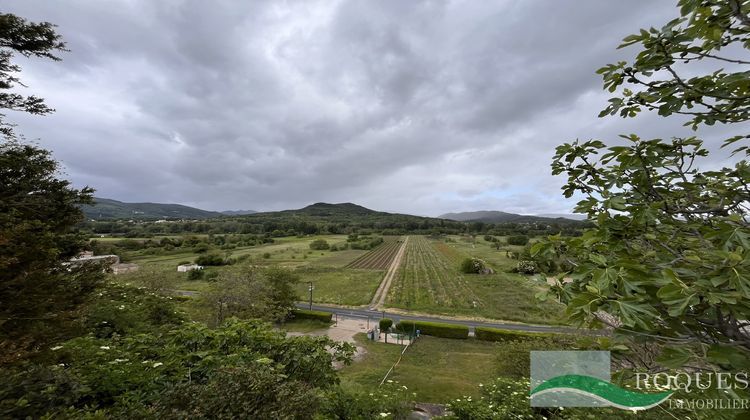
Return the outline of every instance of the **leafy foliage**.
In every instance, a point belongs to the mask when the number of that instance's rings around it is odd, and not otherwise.
[[[480,273],[486,268],[486,264],[483,260],[476,258],[465,258],[461,263],[459,269],[462,273],[469,274],[475,274]]]
[[[508,236],[507,242],[509,245],[513,245],[524,246],[529,243],[529,237],[525,235],[514,235],[509,237]]]
[[[339,381],[331,363],[350,361],[353,350],[350,344],[333,342],[325,337],[285,337],[283,332],[274,331],[269,325],[256,321],[243,322],[234,320],[214,330],[191,322],[163,333],[145,333],[107,339],[96,338],[92,335],[73,339],[49,351],[50,363],[46,366],[33,365],[23,366],[5,373],[8,379],[0,388],[0,412],[3,416],[20,417],[66,412],[70,406],[75,412],[74,417],[99,409],[120,417],[153,417],[158,414],[195,412],[199,416],[211,416],[211,410],[224,417],[252,417],[266,413],[286,413],[295,408],[303,414],[316,409],[318,400],[311,394],[314,390],[329,388]],[[307,410],[300,409],[303,396],[311,407]],[[235,395],[244,395],[248,399],[237,399]]]
[[[326,324],[330,324],[332,320],[333,313],[329,312],[309,310],[295,309],[291,311],[293,319],[303,319],[319,321]]]
[[[317,239],[313,241],[312,241],[309,246],[311,250],[325,250],[329,249],[329,245],[327,241],[323,239]]]
[[[750,342],[745,321],[750,315],[750,236],[745,215],[749,192],[750,169],[744,160],[732,168],[701,172],[693,167],[695,159],[707,153],[697,139],[676,139],[669,144],[656,140],[644,141],[631,136],[631,146],[609,147],[598,163],[589,163],[587,155],[606,148],[597,141],[559,146],[554,166],[556,173],[568,173],[569,183],[565,189],[567,196],[578,190],[588,195],[576,208],[597,221],[597,228],[586,232],[582,237],[566,240],[556,237],[532,247],[533,254],[557,258],[562,256],[575,262],[575,269],[569,274],[573,281],[557,287],[558,296],[568,304],[568,312],[574,320],[584,322],[596,320],[599,310],[615,315],[623,329],[660,336],[673,343],[699,342],[705,344],[709,353],[718,352],[724,357],[747,361]]]
[[[627,36],[619,48],[640,44],[642,48],[633,63],[621,62],[603,67],[597,71],[603,78],[605,89],[617,94],[600,116],[619,114],[623,117],[633,117],[643,110],[657,111],[662,117],[677,114],[687,115],[690,119],[686,124],[696,128],[700,124],[731,123],[747,121],[750,117],[748,102],[750,95],[750,73],[744,69],[750,62],[744,59],[732,57],[731,52],[737,49],[750,47],[750,3],[744,0],[715,1],[679,0],[680,16],[660,28],[641,29],[639,33]],[[701,66],[702,70],[713,68],[707,74],[690,76],[692,66]]]
[[[663,345],[662,364],[671,366],[709,363],[722,369],[749,369],[750,363],[750,233],[748,218],[750,195],[750,167],[745,159],[730,167],[707,171],[698,169],[708,153],[696,137],[646,140],[630,134],[625,145],[609,147],[597,140],[559,145],[552,166],[554,174],[566,174],[569,182],[562,188],[565,196],[583,195],[575,210],[586,215],[597,225],[578,238],[566,239],[555,236],[532,246],[530,253],[539,259],[566,263],[552,265],[569,269],[558,277],[572,280],[558,283],[553,292],[567,305],[570,317],[582,323],[607,324],[619,332],[656,341]],[[750,84],[747,71],[729,72],[722,70],[688,79],[678,73],[690,71],[691,63],[713,60],[725,65],[746,65],[750,62],[717,54],[729,51],[746,51],[750,46],[749,2],[741,1],[712,2],[680,0],[680,16],[659,30],[653,29],[626,38],[623,46],[639,44],[643,47],[633,64],[618,63],[601,69],[606,88],[613,92],[626,82],[643,90],[634,93],[625,87],[601,115],[619,113],[623,116],[635,116],[642,108],[658,110],[660,115],[688,114],[691,126],[747,121],[750,104]],[[746,138],[740,135],[726,141],[725,146]]]
[[[390,329],[393,325],[393,320],[389,318],[383,318],[379,320],[379,327],[381,331],[386,332],[390,330]]]
[[[24,145],[14,142],[0,144],[0,341],[0,353],[14,353],[13,349],[30,349],[50,339],[63,335],[75,311],[102,280],[102,267],[97,264],[66,265],[67,260],[77,255],[85,247],[85,239],[71,232],[73,226],[83,218],[77,204],[90,201],[92,192],[90,188],[79,190],[71,188],[69,182],[57,178],[58,163],[51,158],[50,152],[31,145]]]
[[[221,255],[213,253],[209,254],[205,254],[200,256],[196,258],[195,263],[202,266],[219,266],[226,265],[231,261],[229,261]]]
[[[557,338],[562,341],[566,336],[553,333],[536,333],[512,330],[508,330],[485,327],[475,327],[475,336],[478,340],[499,342],[548,338]]]
[[[108,283],[95,294],[96,298],[83,309],[81,321],[85,329],[98,338],[109,338],[149,331],[153,331],[163,326],[174,326],[179,325],[186,321],[185,315],[176,309],[171,298],[158,295],[148,289],[125,286],[115,283]]]
[[[418,331],[422,334],[438,337],[461,339],[467,339],[469,331],[468,327],[464,325],[460,325],[444,323],[417,321],[402,320],[396,324],[396,330],[408,334]]]
[[[47,22],[37,23],[29,22],[22,18],[11,14],[0,14],[0,90],[0,108],[26,112],[33,114],[47,114],[54,111],[45,105],[43,99],[36,96],[24,96],[17,93],[5,92],[17,85],[24,86],[16,74],[21,71],[20,65],[11,61],[16,53],[26,57],[46,58],[56,61],[61,60],[55,53],[61,51],[66,51],[65,44],[54,30],[54,25]],[[0,134],[9,137],[13,136],[13,125],[4,121],[4,114],[0,114]]]
[[[201,301],[214,315],[215,324],[220,324],[229,317],[254,318],[276,321],[280,321],[286,319],[293,308],[297,297],[294,287],[299,280],[298,276],[289,270],[278,268],[261,269],[247,266],[242,266],[222,271],[218,276],[217,280],[207,292],[201,295]]]
[[[536,265],[534,261],[528,260],[519,260],[516,266],[512,271],[523,274],[534,274],[538,271]]]
[[[378,418],[393,419],[408,419],[411,412],[413,394],[409,394],[406,386],[400,385],[395,381],[389,381],[375,392],[367,393],[348,390],[342,386],[332,389],[326,393],[320,411],[320,418],[336,420],[365,420]]]

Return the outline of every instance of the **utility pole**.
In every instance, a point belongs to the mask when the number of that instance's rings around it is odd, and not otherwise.
[[[307,283],[309,283],[309,309],[312,310],[313,296],[313,282],[311,281]]]

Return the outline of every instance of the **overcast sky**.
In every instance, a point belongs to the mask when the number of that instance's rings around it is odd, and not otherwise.
[[[549,165],[556,145],[576,138],[614,140],[619,133],[637,133],[645,137],[693,134],[678,119],[644,115],[634,119],[596,118],[608,99],[594,70],[608,63],[632,57],[638,49],[615,50],[621,39],[643,27],[660,26],[677,15],[676,1],[629,0],[465,1],[165,1],[161,0],[83,1],[4,0],[2,11],[57,24],[70,49],[61,62],[22,59],[23,94],[40,94],[58,112],[44,117],[7,113],[23,135],[52,150],[75,185],[96,187],[97,196],[121,200],[179,203],[212,210],[244,209],[267,210],[298,208],[313,202],[354,202],[373,209],[435,216],[449,211],[498,210],[530,214],[570,212],[575,203],[559,194],[563,179],[550,176]]]

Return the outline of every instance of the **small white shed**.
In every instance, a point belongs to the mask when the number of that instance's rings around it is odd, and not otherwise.
[[[183,265],[178,265],[177,270],[179,272],[186,272],[194,270],[200,270],[204,267],[196,264],[181,264]]]

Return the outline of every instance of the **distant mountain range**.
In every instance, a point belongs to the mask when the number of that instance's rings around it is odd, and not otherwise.
[[[523,215],[498,211],[476,211],[472,212],[447,213],[438,217],[440,218],[464,222],[469,222],[504,223],[512,222],[515,223],[522,223],[543,222],[550,223],[561,219],[568,220],[585,220],[585,216],[572,214],[568,215],[551,214],[549,215]]]
[[[86,219],[102,220],[105,219],[139,219],[143,220],[160,219],[203,219],[214,218],[226,215],[243,215],[255,213],[253,210],[246,210],[219,212],[203,210],[187,206],[176,204],[146,203],[127,203],[115,200],[103,198],[94,198],[95,204],[81,206]]]
[[[299,218],[313,220],[339,221],[344,222],[353,218],[373,220],[393,220],[410,221],[416,223],[433,218],[375,211],[353,203],[315,203],[299,209],[268,212],[258,212],[251,210],[239,210],[218,212],[204,210],[177,204],[145,203],[127,203],[107,198],[95,198],[95,204],[81,206],[87,220],[124,219],[152,220],[167,219],[206,219],[222,217],[250,217],[254,219],[278,219]],[[522,215],[498,211],[479,211],[475,212],[447,213],[437,218],[461,222],[479,221],[489,223],[525,223],[544,222],[549,223],[566,220],[582,220],[578,215],[542,215],[538,216]]]

